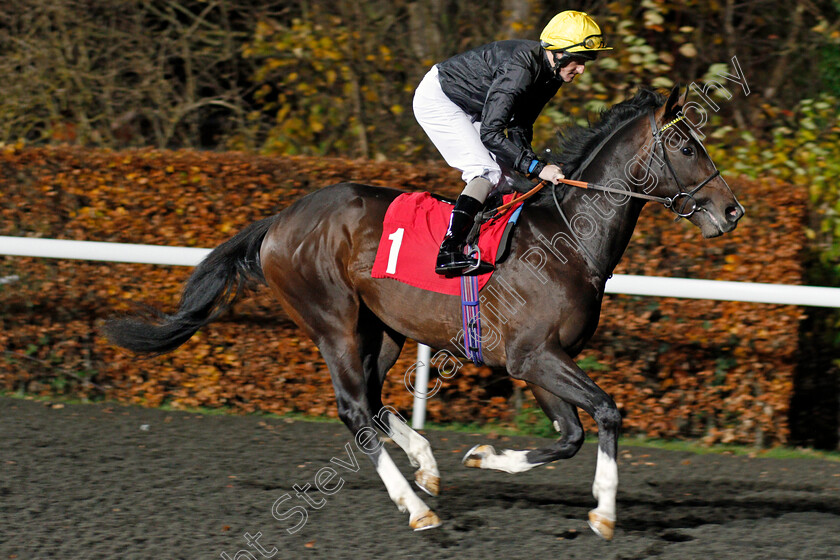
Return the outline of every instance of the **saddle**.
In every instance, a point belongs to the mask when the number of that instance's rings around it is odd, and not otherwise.
[[[447,278],[435,273],[435,262],[440,244],[446,231],[453,206],[452,202],[425,192],[402,194],[393,201],[387,210],[383,223],[383,230],[372,270],[372,278],[391,278],[415,287],[449,295],[461,295],[461,282],[459,278]],[[501,202],[506,203],[514,198],[513,194],[487,201],[483,215],[488,220],[481,224],[477,247],[481,260],[499,264],[508,256],[515,223],[521,209],[521,202],[496,215],[492,210]],[[488,282],[492,275],[492,271],[476,277],[479,290]]]

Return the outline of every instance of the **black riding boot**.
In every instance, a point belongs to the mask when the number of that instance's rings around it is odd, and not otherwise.
[[[476,214],[482,209],[483,204],[476,199],[466,195],[460,195],[456,201],[451,217],[449,227],[440,248],[435,270],[437,274],[448,276],[458,276],[463,275],[465,270],[474,267],[477,260],[464,254],[466,239],[474,223]],[[484,274],[493,270],[493,265],[482,261],[476,270],[469,272],[470,275]]]

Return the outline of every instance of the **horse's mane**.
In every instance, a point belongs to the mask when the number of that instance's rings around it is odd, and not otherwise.
[[[646,89],[641,89],[636,95],[617,104],[604,111],[598,120],[587,127],[571,126],[558,131],[556,148],[546,151],[542,159],[550,163],[561,165],[567,178],[574,178],[581,166],[600,146],[611,135],[625,124],[643,114],[664,104],[664,96]],[[527,202],[538,205],[553,205],[551,189],[545,188],[535,195]],[[525,184],[514,184],[516,190],[527,190],[534,185],[529,182]],[[561,191],[571,187],[558,186],[558,196],[561,196]]]

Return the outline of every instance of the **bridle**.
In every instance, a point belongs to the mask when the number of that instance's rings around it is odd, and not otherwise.
[[[685,114],[680,114],[677,118],[665,124],[657,130],[653,111],[650,111],[649,117],[652,133],[655,143],[661,150],[664,163],[679,188],[679,192],[672,197],[658,197],[663,204],[677,215],[677,219],[691,217],[699,208],[694,195],[711,181],[720,175],[720,171],[716,167],[713,173],[699,183],[693,189],[688,190],[677,174],[671,162],[662,138],[663,132],[685,118]],[[651,159],[648,163],[648,168],[650,168],[655,151],[655,147],[651,154]],[[678,209],[677,204],[680,199],[684,199]],[[639,193],[625,193],[631,196]],[[690,203],[690,207],[686,212],[686,206]]]

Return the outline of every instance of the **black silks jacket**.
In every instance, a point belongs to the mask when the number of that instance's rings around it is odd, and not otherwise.
[[[438,64],[439,82],[444,93],[476,121],[481,121],[480,137],[483,143],[503,165],[527,175],[529,167],[536,157],[532,148],[533,124],[545,105],[557,92],[563,81],[556,77],[547,59],[546,52],[537,41],[521,40],[507,40],[490,43],[455,56]],[[530,175],[537,176],[545,164],[539,163]]]

